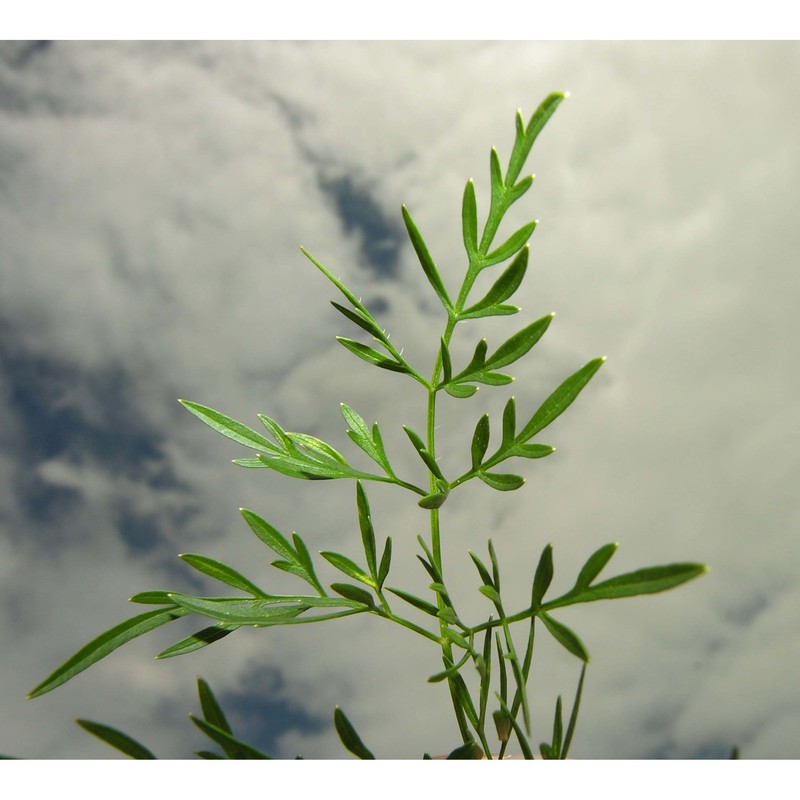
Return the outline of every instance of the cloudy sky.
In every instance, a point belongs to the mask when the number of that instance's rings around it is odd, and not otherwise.
[[[0,49],[0,739],[0,752],[32,757],[103,758],[114,753],[76,728],[75,717],[98,720],[125,730],[164,757],[186,757],[205,744],[186,716],[197,709],[195,675],[214,686],[239,733],[278,756],[341,757],[331,713],[339,703],[378,756],[403,758],[448,751],[459,742],[445,687],[424,682],[440,666],[436,651],[378,619],[240,632],[191,656],[156,662],[151,656],[202,625],[178,623],[135,641],[49,695],[27,702],[24,694],[89,639],[138,612],[126,598],[145,588],[225,594],[176,558],[189,551],[220,558],[277,593],[298,588],[248,530],[236,509],[251,507],[284,533],[299,531],[312,549],[359,553],[352,483],[302,482],[229,463],[246,453],[187,414],[175,398],[196,400],[253,425],[264,412],[291,430],[315,433],[366,467],[346,437],[339,401],[380,424],[398,472],[418,476],[420,465],[400,427],[424,428],[425,396],[415,384],[355,360],[333,338],[353,332],[328,303],[337,293],[298,251],[304,245],[364,298],[411,362],[427,374],[445,321],[403,232],[400,203],[408,205],[450,287],[458,288],[465,265],[459,225],[465,179],[475,178],[480,212],[486,214],[489,147],[509,154],[516,108],[528,116],[551,90],[571,92],[538,140],[528,166],[537,179],[512,221],[539,219],[517,317],[465,325],[456,351],[463,356],[482,334],[495,346],[529,321],[558,312],[544,340],[513,370],[519,414],[532,411],[561,379],[598,354],[609,360],[574,406],[546,432],[555,456],[518,465],[529,480],[521,491],[501,495],[482,485],[455,493],[442,512],[445,561],[459,603],[477,622],[488,610],[466,550],[482,553],[493,538],[512,607],[523,607],[541,548],[553,542],[557,590],[568,588],[586,557],[603,543],[621,542],[608,574],[686,559],[711,564],[710,574],[670,594],[569,609],[560,618],[579,632],[592,655],[573,755],[585,758],[723,758],[735,744],[749,758],[797,758],[800,738],[800,538],[800,452],[797,198],[800,46],[796,43],[399,43],[5,42]],[[378,537],[393,536],[395,553],[390,583],[423,593],[428,582],[414,555],[427,518],[406,492],[369,488]],[[486,387],[474,399],[441,401],[441,464],[453,476],[464,470],[473,424],[486,410],[496,419],[511,391]],[[556,694],[573,695],[579,663],[541,635],[532,687],[536,743],[546,737]]]

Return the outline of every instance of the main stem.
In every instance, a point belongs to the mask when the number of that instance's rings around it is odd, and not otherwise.
[[[427,430],[427,447],[433,458],[435,458],[436,385],[441,364],[438,358],[428,397]],[[431,548],[435,568],[441,576],[443,572],[439,519],[439,509],[431,509],[430,514]],[[454,679],[447,679],[456,719],[463,742],[467,744],[472,740],[464,711],[459,701]],[[453,662],[452,645],[445,635],[447,624],[444,620],[440,620],[441,643],[443,660],[446,667]],[[432,473],[429,478],[431,492],[437,491],[435,477]],[[441,610],[444,606],[444,602],[441,596],[437,593],[437,605]]]

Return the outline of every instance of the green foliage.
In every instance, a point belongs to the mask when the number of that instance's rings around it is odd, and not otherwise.
[[[468,180],[462,198],[462,235],[467,264],[459,291],[450,293],[409,208],[401,207],[402,218],[424,277],[443,307],[444,325],[430,379],[410,364],[354,292],[305,249],[301,251],[343,297],[347,304],[332,301],[333,308],[349,323],[371,336],[376,347],[339,335],[340,345],[365,364],[409,378],[422,387],[427,410],[425,437],[403,425],[421,474],[411,482],[398,477],[389,459],[378,424],[369,425],[348,403],[339,405],[350,440],[380,471],[367,473],[317,436],[288,431],[267,415],[258,415],[266,432],[257,431],[207,406],[181,399],[182,406],[208,426],[250,452],[233,462],[242,467],[272,470],[286,479],[355,481],[355,518],[363,554],[356,557],[323,549],[315,560],[297,532],[289,538],[252,510],[240,509],[244,520],[260,542],[277,557],[270,565],[306,583],[303,594],[273,595],[233,567],[203,555],[185,554],[179,557],[199,573],[243,594],[237,597],[199,597],[161,590],[136,594],[130,602],[159,606],[115,627],[90,642],[31,692],[33,698],[56,688],[130,640],[178,618],[193,615],[210,624],[158,654],[161,659],[187,654],[219,641],[242,626],[261,628],[325,622],[366,613],[424,637],[437,648],[442,667],[428,681],[447,685],[462,741],[448,759],[492,758],[491,735],[497,736],[501,757],[514,736],[525,758],[533,758],[528,686],[533,664],[536,622],[582,664],[571,713],[565,729],[561,696],[556,702],[550,741],[539,745],[544,759],[566,758],[575,730],[589,654],[579,636],[551,613],[574,604],[663,592],[703,574],[704,565],[679,563],[644,568],[596,582],[618,547],[616,543],[603,546],[588,558],[569,591],[546,601],[554,577],[553,546],[546,544],[533,575],[529,607],[508,614],[501,589],[501,567],[491,540],[488,544],[489,564],[470,551],[480,582],[478,589],[492,608],[485,622],[463,623],[444,575],[440,510],[462,486],[475,478],[500,493],[522,489],[527,478],[495,469],[510,458],[537,460],[554,454],[555,447],[532,440],[568,409],[606,361],[596,357],[566,377],[520,426],[514,396],[508,397],[499,423],[483,412],[475,425],[469,445],[469,467],[455,480],[447,477],[436,456],[437,402],[441,391],[465,402],[476,395],[479,386],[505,387],[515,379],[504,370],[529,354],[552,325],[554,313],[538,317],[491,351],[485,337],[478,340],[467,364],[455,364],[451,347],[459,322],[515,314],[522,309],[509,303],[525,277],[536,220],[525,223],[498,245],[494,239],[508,210],[532,187],[532,176],[520,177],[535,140],[566,95],[557,92],[547,97],[527,122],[517,113],[516,134],[505,175],[497,151],[491,149],[489,210],[481,226],[475,184]],[[418,495],[417,505],[427,512],[430,534],[418,539],[422,552],[418,558],[431,582],[427,599],[400,587],[383,589],[392,564],[392,539],[379,546],[365,482],[388,483]],[[207,683],[198,680],[202,716],[190,719],[220,750],[197,752],[200,758],[266,759],[267,755],[236,737]],[[114,728],[79,720],[84,729],[132,758],[153,758],[151,752]],[[333,722],[344,746],[359,759],[375,758],[337,706]],[[480,272],[506,263],[482,298],[469,300]],[[320,565],[349,580],[326,583],[317,576]],[[477,696],[464,676],[474,668],[479,676]],[[520,627],[526,632],[524,649],[518,649]]]

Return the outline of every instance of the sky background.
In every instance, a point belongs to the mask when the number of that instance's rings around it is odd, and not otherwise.
[[[478,621],[487,611],[467,549],[482,554],[491,535],[502,566],[509,607],[524,607],[539,553],[551,541],[557,570],[552,591],[567,590],[588,554],[609,541],[621,542],[607,575],[670,561],[708,562],[711,573],[669,594],[565,610],[559,618],[579,632],[592,655],[573,754],[577,758],[715,758],[738,746],[746,758],[798,758],[800,735],[800,539],[800,451],[797,196],[800,46],[796,43],[322,42],[15,42],[0,43],[0,686],[0,752],[39,758],[104,758],[114,753],[73,725],[78,716],[120,727],[164,757],[181,758],[206,745],[186,716],[197,709],[195,675],[215,688],[238,733],[280,757],[343,757],[331,718],[339,703],[377,756],[403,758],[447,752],[459,742],[445,686],[424,681],[441,667],[435,651],[405,631],[374,619],[239,632],[193,655],[157,662],[151,656],[203,625],[176,623],[127,645],[50,695],[26,702],[25,693],[94,636],[142,610],[126,599],[145,588],[227,594],[180,562],[177,553],[198,552],[225,561],[277,594],[299,588],[252,535],[236,509],[250,507],[286,534],[297,530],[312,549],[359,555],[353,484],[342,481],[307,483],[229,464],[248,453],[204,427],[175,402],[179,396],[211,406],[255,427],[264,412],[289,429],[316,434],[365,467],[345,433],[341,400],[380,426],[400,474],[422,474],[401,426],[424,429],[425,396],[416,384],[356,360],[333,340],[354,331],[327,303],[337,292],[298,251],[303,244],[364,299],[412,363],[428,374],[445,321],[401,227],[400,203],[408,205],[451,290],[464,273],[459,211],[464,182],[475,177],[480,216],[487,211],[489,148],[509,158],[517,107],[526,117],[554,89],[571,92],[540,136],[526,168],[538,177],[507,227],[538,217],[526,282],[515,296],[521,314],[463,326],[456,351],[462,360],[483,334],[492,348],[533,319],[557,311],[547,336],[513,371],[519,416],[532,412],[561,379],[598,354],[609,360],[578,400],[541,438],[559,449],[552,458],[514,465],[529,480],[521,491],[500,495],[481,485],[454,493],[442,513],[445,564],[459,604]],[[368,487],[378,537],[392,536],[396,551],[389,583],[423,593],[428,582],[414,555],[427,518],[405,491]],[[463,472],[474,423],[487,410],[496,421],[511,390],[486,388],[467,401],[442,400],[439,455],[448,474]],[[579,662],[541,634],[532,678],[535,742],[547,737],[556,694],[573,697]]]

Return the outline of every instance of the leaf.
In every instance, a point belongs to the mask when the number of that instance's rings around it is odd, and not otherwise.
[[[539,340],[546,331],[555,315],[551,313],[527,326],[509,339],[485,362],[485,368],[494,370],[510,364],[516,361],[528,352]]]
[[[562,700],[560,694],[557,699],[554,716],[552,739],[552,750],[555,758],[559,758],[561,753],[562,738],[563,732],[562,709]]]
[[[517,475],[496,473],[490,473],[479,471],[477,474],[482,481],[492,488],[499,491],[512,491],[521,488],[525,482],[525,478]]]
[[[232,730],[225,716],[210,687],[206,681],[198,677],[197,681],[199,700],[205,721],[232,735]]]
[[[294,564],[298,563],[297,555],[289,543],[275,528],[254,512],[240,507],[240,513],[250,527],[254,534],[265,544],[277,554],[288,561]]]
[[[365,316],[360,313],[352,311],[333,301],[330,301],[332,306],[344,316],[358,326],[380,341],[384,339],[385,335],[376,322],[371,316]]]
[[[376,581],[356,564],[348,558],[340,554],[333,552],[321,551],[320,554],[324,558],[341,572],[358,581],[370,586],[376,586]]]
[[[323,265],[310,254],[305,248],[301,247],[300,250],[340,291],[345,296],[355,309],[361,312],[366,316],[371,316],[367,310],[363,305],[343,283],[337,278]]]
[[[364,744],[347,717],[340,707],[336,706],[334,712],[334,722],[336,730],[342,743],[348,751],[352,753],[358,758],[364,760],[374,760],[375,757]]]
[[[435,264],[429,252],[426,244],[405,205],[402,205],[402,214],[410,239],[427,279],[440,299],[445,309],[449,312],[452,308],[452,304]]]
[[[493,587],[493,583],[492,578],[488,570],[479,557],[471,551],[468,552],[479,573],[484,585]]]
[[[248,744],[239,740],[226,731],[212,724],[200,719],[190,714],[190,719],[204,734],[221,746],[232,759],[251,760],[255,759],[264,760],[270,760],[270,757]]]
[[[485,257],[482,263],[482,267],[488,267],[504,261],[514,255],[523,248],[532,234],[536,227],[538,221],[534,220],[523,226],[508,238],[509,239]]]
[[[257,458],[242,458],[240,459],[233,459],[231,463],[246,468],[267,468],[267,464]]]
[[[148,749],[123,732],[103,724],[79,718],[76,723],[85,730],[107,744],[134,759],[141,760],[157,759],[155,755]]]
[[[471,261],[473,259],[478,250],[477,233],[477,208],[475,190],[473,181],[470,178],[465,187],[462,203],[462,227],[463,239],[466,251]]]
[[[591,361],[563,382],[544,402],[526,425],[518,438],[524,442],[549,425],[566,410],[605,361],[605,356]]]
[[[478,371],[480,372],[471,373],[467,379],[477,382],[495,386],[503,386],[511,383],[515,380],[512,376],[496,372],[484,371]]]
[[[360,481],[357,481],[356,486],[357,511],[363,546],[370,574],[374,580],[369,585],[374,585],[377,580],[376,545],[374,529],[372,524],[370,507],[366,493]]]
[[[545,594],[551,583],[554,572],[552,554],[552,545],[548,544],[543,550],[538,563],[535,574],[532,588],[531,601],[531,608],[538,609]]]
[[[515,399],[512,395],[508,400],[503,412],[502,431],[502,447],[506,447],[514,440],[516,427],[515,403]]]
[[[343,337],[336,337],[337,341],[359,358],[366,362],[386,370],[404,373],[408,373],[407,367],[400,363],[385,356],[373,348],[356,341]]]
[[[569,721],[560,756],[563,760],[567,758],[577,721],[582,694],[586,669],[586,662],[582,666],[581,673],[572,710]]]
[[[526,127],[520,114],[517,114],[517,133],[505,180],[505,186],[511,186],[516,181],[535,141],[539,134],[558,106],[568,94],[559,92],[550,94],[539,106],[530,119]]]
[[[30,692],[28,699],[40,696],[63,684],[122,645],[143,634],[190,613],[187,609],[172,607],[165,609],[155,609],[136,616],[121,623],[97,637],[77,652],[47,678]]]
[[[492,540],[491,537],[488,541],[488,549],[492,566],[492,571],[493,585],[499,593],[500,589],[500,583],[499,566]]]
[[[418,506],[427,510],[434,510],[442,507],[448,496],[448,492],[437,492],[427,495],[418,501]]]
[[[434,458],[426,448],[420,436],[404,424],[403,429],[406,433],[418,454],[430,471],[438,478],[446,483],[446,480]]]
[[[616,551],[618,547],[618,543],[610,543],[600,548],[592,554],[581,569],[575,584],[575,589],[583,589],[589,586],[599,574],[609,561]]]
[[[200,598],[174,593],[170,595],[177,604],[198,614],[225,622],[243,625],[266,626],[285,623],[291,621],[297,616],[312,607],[325,608],[340,608],[361,609],[362,603],[341,598],[297,596],[280,596],[250,600],[239,598]]]
[[[463,385],[449,383],[445,385],[445,391],[452,396],[459,399],[464,399],[473,396],[478,391],[478,387],[470,385]]]
[[[168,592],[164,591],[148,591],[139,593],[129,598],[129,602],[151,605],[173,605],[172,601],[169,599]]]
[[[459,316],[459,320],[470,319],[475,319],[493,316],[506,316],[516,314],[521,310],[519,306],[508,304],[498,304],[494,305],[482,306],[478,309],[472,310],[468,312],[462,312]]]
[[[432,616],[437,617],[438,615],[438,608],[427,601],[424,600],[400,589],[390,588],[386,589],[416,608]]]
[[[442,630],[442,634],[453,643],[467,651],[470,655],[473,652],[470,643],[460,634],[456,631],[445,626]]]
[[[309,455],[313,458],[321,459],[325,463],[331,460],[345,466],[349,466],[345,458],[331,446],[318,438],[307,434],[291,432],[286,434],[292,442],[299,446]]]
[[[571,591],[567,595],[554,601],[558,606],[548,604],[548,608],[562,607],[568,605],[606,599],[614,599],[662,592],[682,584],[708,571],[707,566],[694,563],[676,563],[668,565],[651,567],[623,574],[592,586]]]
[[[445,384],[449,383],[452,377],[452,364],[448,346],[444,337],[441,337],[440,344],[440,358],[441,360],[443,373],[442,378],[442,383]]]
[[[207,646],[225,637],[241,626],[236,624],[219,623],[213,626],[205,628],[167,648],[157,655],[156,659],[165,659],[190,653]]]
[[[491,202],[492,208],[498,208],[505,189],[502,174],[502,170],[498,154],[496,148],[492,147],[490,153],[490,169],[491,191]]]
[[[378,588],[381,589],[390,569],[392,550],[392,542],[391,537],[387,537],[377,576]]]
[[[480,592],[494,603],[500,602],[500,595],[494,587],[490,585],[484,585],[478,588]]]
[[[181,559],[199,571],[225,584],[256,596],[264,596],[265,592],[231,567],[206,556],[191,554],[179,554]]]
[[[507,450],[504,457],[520,457],[532,459],[542,458],[551,455],[557,449],[549,445],[537,444],[517,444]]]
[[[230,439],[251,448],[267,453],[274,453],[278,451],[275,445],[259,433],[227,416],[208,407],[190,401],[180,400],[178,401],[189,411],[210,427]]]
[[[548,630],[555,639],[571,653],[583,661],[587,663],[590,659],[588,652],[582,642],[574,632],[566,626],[554,619],[546,613],[542,611],[537,615],[543,622]]]
[[[490,430],[489,415],[485,414],[479,419],[474,432],[471,446],[472,470],[477,470],[480,465],[487,450],[490,437]]]
[[[353,585],[344,583],[332,583],[330,586],[336,593],[355,604],[354,608],[368,607],[373,608],[374,604],[373,598],[371,594],[365,590]]]

